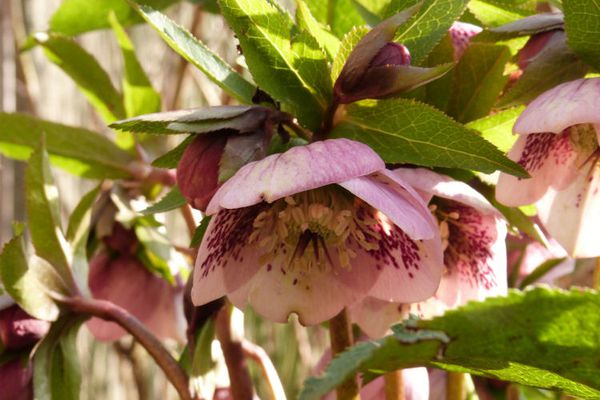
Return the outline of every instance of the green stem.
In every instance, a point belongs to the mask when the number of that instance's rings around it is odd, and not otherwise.
[[[447,400],[463,400],[465,395],[465,377],[464,373],[454,372],[447,372],[446,397]]]
[[[402,372],[400,369],[395,371],[389,372],[384,375],[384,380],[385,400],[405,400]]]
[[[347,310],[343,309],[339,314],[332,318],[329,322],[330,339],[331,343],[332,357],[342,352],[347,348],[353,345],[353,336],[351,324],[348,315]],[[359,389],[356,378],[357,377],[351,377],[336,388],[337,398],[339,400],[360,400]]]

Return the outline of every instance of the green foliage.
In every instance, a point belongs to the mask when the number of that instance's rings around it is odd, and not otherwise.
[[[190,247],[196,247],[200,245],[205,234],[211,219],[211,216],[205,216],[202,220],[200,224],[196,229],[194,233],[192,239],[191,237]]]
[[[331,75],[332,81],[336,81],[340,74],[351,52],[365,35],[369,32],[369,28],[361,26],[352,28],[347,34],[343,36],[340,46],[334,57],[331,69]]]
[[[388,163],[408,163],[426,166],[454,167],[489,172],[500,170],[519,176],[528,176],[521,167],[505,157],[491,144],[434,108],[411,100],[400,99],[377,101],[365,101],[348,106],[343,120],[337,125],[332,133],[333,137],[345,137],[367,143]]]
[[[504,74],[505,65],[510,57],[509,49],[505,46],[477,43],[472,43],[467,49],[455,69],[453,90],[448,109],[448,114],[460,122],[468,122],[486,116],[491,110],[508,79]]]
[[[564,16],[559,13],[545,13],[532,15],[504,25],[492,28],[482,32],[472,39],[476,41],[492,41],[505,40],[523,36],[527,36],[558,29],[562,29],[564,24]]]
[[[338,51],[340,44],[340,40],[324,25],[317,21],[311,13],[309,8],[303,0],[297,0],[296,20],[299,27],[308,32],[313,36],[320,46],[326,53],[329,59],[331,61]]]
[[[152,163],[153,166],[160,168],[176,168],[185,150],[194,138],[194,135],[189,135],[179,144],[177,146],[161,156],[155,159]]]
[[[22,114],[0,113],[0,153],[10,158],[25,160],[29,158],[34,148],[41,140],[45,134],[46,147],[53,164],[64,169],[73,174],[88,178],[123,178],[129,176],[128,165],[133,161],[133,157],[119,148],[105,137],[83,128],[73,127],[38,119],[29,115]]]
[[[469,10],[485,27],[495,27],[509,23],[533,14],[536,12],[536,1],[532,0],[471,0],[468,5]]]
[[[170,47],[187,60],[198,68],[212,81],[233,97],[243,103],[248,104],[252,102],[252,97],[256,89],[254,85],[249,82],[239,74],[229,65],[196,38],[188,31],[174,22],[162,13],[146,5],[136,5],[135,9],[161,36]]]
[[[305,0],[306,3],[313,15],[319,22],[330,27],[332,32],[340,39],[355,26],[361,26],[366,23],[352,0]]]
[[[598,44],[600,40],[600,3],[594,0],[564,0],[563,2],[565,17],[565,28],[570,48],[584,61],[597,70],[600,70],[600,48]]]
[[[327,63],[327,57],[314,37],[296,26],[288,13],[267,0],[220,0],[223,15],[238,37],[247,64],[256,83],[276,100],[282,103],[283,109],[295,115],[301,123],[313,130],[319,127],[323,112],[330,100],[332,83],[329,78],[329,69]]]
[[[41,400],[76,400],[80,398],[81,370],[77,349],[77,335],[83,320],[65,316],[54,323],[49,332],[38,347],[33,360],[34,371],[33,378],[35,398]]]
[[[131,9],[126,0],[64,0],[50,20],[50,30],[54,32],[61,33],[67,35],[77,35],[88,31],[110,27],[109,18],[110,13],[114,13],[119,23],[127,26],[144,21]],[[157,9],[161,9],[166,7],[179,1],[180,0],[144,0],[144,3]]]
[[[71,38],[55,34],[39,33],[34,35],[35,42],[43,47],[49,60],[62,69],[78,86],[105,121],[109,122],[126,117],[122,96],[113,85],[108,75],[95,58]]]
[[[596,328],[600,322],[600,297],[597,292],[577,289],[569,292],[544,288],[536,288],[525,292],[512,291],[507,297],[492,298],[480,303],[473,302],[428,321],[407,321],[404,326],[396,327],[393,335],[379,340],[361,343],[335,358],[322,377],[308,379],[300,398],[304,400],[317,399],[331,390],[346,378],[357,372],[362,372],[364,381],[368,381],[388,371],[426,364],[452,371],[457,371],[517,382],[527,385],[562,390],[568,394],[591,399],[600,397],[600,377],[597,373],[597,349],[600,344],[600,335]]]
[[[465,127],[478,131],[482,137],[493,144],[501,151],[507,153],[511,148],[519,136],[512,134],[512,128],[517,119],[526,107],[519,106],[517,107],[509,108],[488,116],[469,122]]]
[[[142,214],[149,215],[158,213],[162,213],[176,209],[181,207],[187,203],[185,199],[179,190],[178,186],[175,186],[157,202],[151,206],[142,211]]]

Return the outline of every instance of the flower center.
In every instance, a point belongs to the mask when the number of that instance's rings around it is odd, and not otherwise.
[[[339,265],[345,268],[350,268],[350,260],[357,255],[351,248],[358,246],[367,251],[378,249],[381,236],[377,229],[376,210],[357,198],[334,186],[330,186],[296,194],[277,201],[257,215],[253,222],[253,230],[248,242],[258,247],[260,254],[259,263],[266,264],[282,260],[291,270],[298,268],[309,270],[313,268],[328,269],[337,261]]]

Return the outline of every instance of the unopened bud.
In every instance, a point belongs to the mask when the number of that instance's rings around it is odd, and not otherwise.
[[[454,49],[454,61],[457,62],[462,56],[466,50],[470,43],[472,37],[478,34],[482,31],[481,27],[471,24],[457,21],[450,27],[449,32],[452,42]]]
[[[32,317],[23,310],[18,305],[14,305],[0,311],[0,339],[3,345],[6,349],[13,350],[22,349],[33,345],[39,341],[48,332],[50,324],[46,321],[39,320]]]
[[[377,53],[375,57],[371,60],[370,67],[378,67],[388,65],[410,65],[411,61],[411,56],[409,51],[404,45],[393,42],[389,42]]]

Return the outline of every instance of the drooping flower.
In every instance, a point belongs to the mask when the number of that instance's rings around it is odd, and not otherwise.
[[[17,350],[32,346],[45,336],[48,331],[50,326],[49,322],[36,319],[28,314],[16,304],[14,304],[4,309],[0,310],[0,342],[3,348],[10,350]]]
[[[2,363],[0,363],[0,396],[2,399],[19,400],[33,400],[33,367],[31,361],[27,359],[24,360],[19,357]]]
[[[207,214],[214,214],[201,245],[195,267],[192,300],[198,306],[225,295],[237,306],[242,308],[249,304],[260,314],[272,320],[284,322],[291,313],[297,313],[301,322],[306,325],[319,323],[332,317],[344,308],[368,295],[390,301],[414,302],[429,298],[436,290],[440,280],[442,256],[438,229],[426,206],[415,191],[400,178],[386,170],[383,161],[366,145],[346,139],[332,139],[293,148],[282,154],[275,154],[243,167],[217,191],[207,208]]]
[[[507,290],[505,237],[507,231],[505,222],[498,212],[483,196],[466,184],[425,169],[398,169],[393,172],[414,188],[429,204],[429,208],[438,221],[444,254],[444,271],[440,285],[434,297],[424,302],[408,305],[368,298],[351,309],[353,318],[370,337],[381,337],[393,323],[401,320],[411,312],[426,316],[439,315],[449,308],[453,308],[463,304],[470,300],[482,300],[487,297],[505,294]]]
[[[600,255],[600,246],[597,239],[600,232],[600,171],[599,156],[600,90],[600,78],[576,80],[562,84],[544,93],[532,102],[521,115],[512,130],[520,136],[507,156],[523,166],[532,177],[524,179],[501,173],[496,190],[496,197],[501,203],[512,206],[536,203],[539,217],[548,231],[572,257],[594,257]]]

